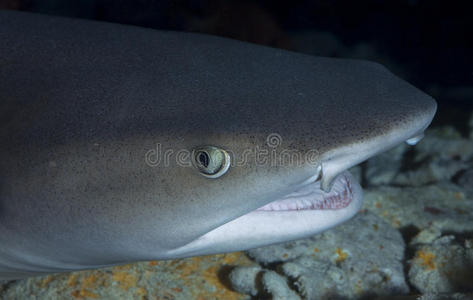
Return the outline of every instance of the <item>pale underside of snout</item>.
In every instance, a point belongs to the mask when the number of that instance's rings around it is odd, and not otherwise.
[[[218,227],[186,245],[168,252],[169,257],[182,257],[238,251],[303,238],[324,231],[353,217],[360,209],[363,197],[361,187],[347,170],[346,171],[336,177],[330,192],[324,192],[321,188],[321,183],[316,176],[308,180],[291,193],[283,196],[259,208]]]

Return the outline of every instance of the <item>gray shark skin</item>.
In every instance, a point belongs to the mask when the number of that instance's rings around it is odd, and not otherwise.
[[[361,207],[362,191],[346,169],[402,142],[417,143],[436,112],[436,103],[432,98],[398,78],[381,65],[364,61],[315,57],[207,35],[159,31],[129,26],[0,10],[0,279],[14,279],[49,273],[92,268],[144,260],[167,259],[242,250],[310,236],[351,218]],[[222,176],[208,179],[196,166],[195,149],[211,146],[228,154],[232,163]],[[294,154],[287,162],[279,156],[284,149]],[[264,160],[259,156],[275,152]]]

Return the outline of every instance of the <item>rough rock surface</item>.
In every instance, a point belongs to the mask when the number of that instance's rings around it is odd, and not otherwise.
[[[380,295],[403,294],[407,293],[409,289],[405,281],[402,261],[404,253],[404,244],[401,234],[388,223],[371,213],[364,212],[342,225],[311,238],[288,243],[255,249],[248,251],[250,257],[267,268],[277,270],[291,281],[297,292],[306,299],[317,299],[338,296],[354,298],[370,295]],[[233,278],[232,283],[236,286],[242,285]]]
[[[423,140],[413,147],[403,144],[387,152],[374,157],[367,162],[365,175],[369,185],[380,185],[385,184],[400,186],[422,186],[442,181],[449,181],[462,170],[468,170],[473,158],[473,144],[470,139],[461,138],[460,134],[451,127],[445,127],[434,130],[427,131],[426,135]]]
[[[226,286],[224,281],[220,279],[227,266],[238,265],[255,265],[241,252],[231,254],[200,257],[170,261],[152,261],[96,270],[75,272],[37,277],[5,283],[0,289],[0,299],[16,300],[31,299],[81,299],[209,299],[227,299],[234,300],[247,298],[247,296],[233,291]]]
[[[262,292],[261,280],[260,279],[262,273],[266,271],[260,266],[259,265],[255,266],[246,267],[240,266],[231,271],[229,275],[229,280],[231,281],[233,289],[236,291],[253,296],[255,296]]]
[[[435,240],[431,243],[427,244],[419,244],[416,248],[415,256],[408,262],[409,266],[408,274],[410,282],[420,291],[426,293],[452,293],[472,289],[473,285],[473,240],[466,240],[463,245],[455,241],[455,236],[449,235]]]
[[[473,220],[472,216],[473,208],[473,203],[472,198],[467,197],[463,189],[452,183],[445,182],[423,187],[397,187],[385,186],[365,189],[365,196],[363,208],[372,212],[391,223],[393,227],[398,228],[415,227],[418,231],[436,224],[443,231],[449,231],[464,232],[473,230]]]

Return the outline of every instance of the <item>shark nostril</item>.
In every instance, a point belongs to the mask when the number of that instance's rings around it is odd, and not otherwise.
[[[424,133],[422,132],[406,140],[406,142],[408,145],[413,146],[417,144],[424,136]]]

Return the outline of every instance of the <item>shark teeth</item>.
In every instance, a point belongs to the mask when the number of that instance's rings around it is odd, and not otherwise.
[[[256,210],[259,211],[283,211],[306,210],[342,209],[348,206],[353,199],[352,178],[348,172],[344,172],[334,180],[332,188],[330,192],[325,192],[321,189],[321,185],[320,181],[313,182],[308,184],[278,200],[272,202]]]

